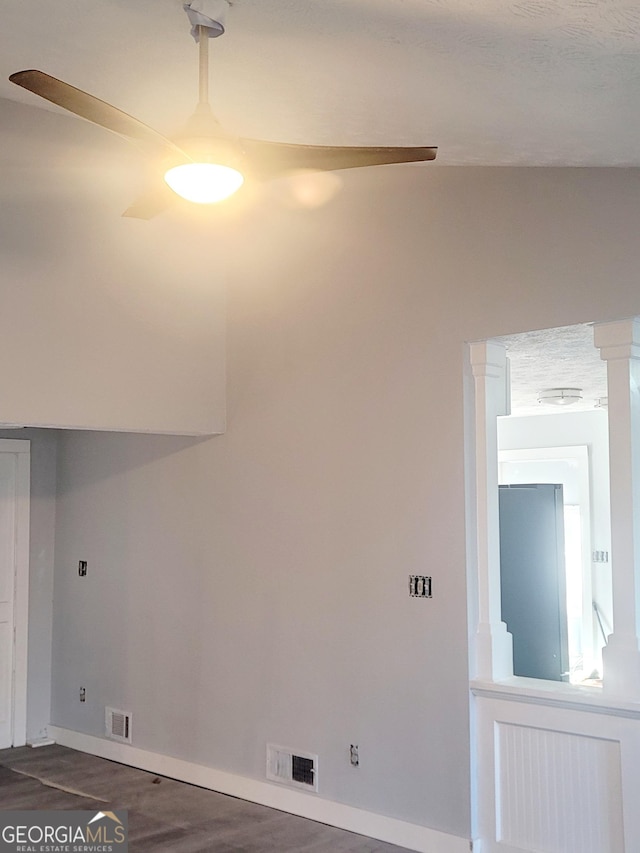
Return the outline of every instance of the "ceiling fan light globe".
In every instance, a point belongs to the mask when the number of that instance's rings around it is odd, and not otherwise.
[[[164,177],[167,184],[174,192],[185,200],[201,204],[212,204],[222,201],[235,193],[244,184],[244,176],[238,171],[228,166],[210,163],[188,163],[171,168],[166,172]]]

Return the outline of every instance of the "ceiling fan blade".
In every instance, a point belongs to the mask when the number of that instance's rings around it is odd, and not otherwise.
[[[267,179],[289,171],[306,169],[330,171],[368,166],[435,160],[437,147],[346,147],[302,145],[243,139],[239,142],[256,177]]]
[[[191,159],[173,142],[132,116],[93,96],[41,71],[35,70],[25,70],[11,74],[9,80],[27,90],[75,114],[124,137],[153,147],[160,154],[175,156],[179,155],[183,160]]]
[[[172,192],[168,186],[163,185],[155,189],[148,191],[135,200],[122,214],[123,217],[134,218],[145,220],[149,220],[164,212],[179,201],[178,197]]]

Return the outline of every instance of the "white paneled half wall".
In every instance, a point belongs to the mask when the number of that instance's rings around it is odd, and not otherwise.
[[[609,707],[603,696],[595,696],[589,700],[578,696],[573,703],[568,696],[545,695],[545,688],[519,692],[474,686],[474,711],[478,725],[477,776],[481,780],[478,814],[478,836],[473,849],[482,853],[634,853],[640,849],[640,818],[636,796],[640,786],[640,724],[637,707]]]

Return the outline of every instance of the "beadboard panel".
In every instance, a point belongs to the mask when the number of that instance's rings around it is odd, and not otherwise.
[[[497,840],[516,847],[548,853],[565,853],[569,850],[579,850],[583,853],[616,853],[621,849],[622,827],[620,742],[506,723],[496,723],[497,799]]]

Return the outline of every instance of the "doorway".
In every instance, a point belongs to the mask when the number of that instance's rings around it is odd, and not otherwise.
[[[30,442],[26,440],[0,440],[0,748],[24,745],[26,740],[27,650],[28,626],[29,555],[30,470]]]

